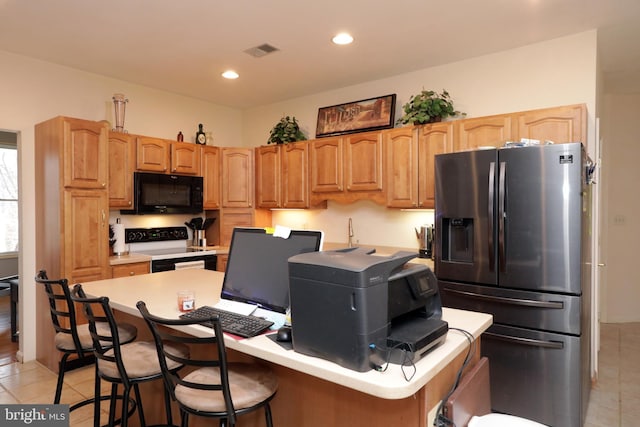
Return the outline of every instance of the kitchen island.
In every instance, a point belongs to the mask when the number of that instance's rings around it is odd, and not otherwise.
[[[391,364],[382,372],[372,370],[362,373],[347,369],[323,359],[307,356],[285,348],[266,334],[248,339],[236,339],[227,335],[225,342],[232,360],[252,360],[269,364],[279,377],[279,391],[272,403],[274,425],[279,427],[288,426],[426,426],[428,415],[450,388],[456,373],[463,362],[469,343],[461,332],[450,330],[444,343],[430,352],[412,368]],[[179,315],[175,292],[185,289],[195,291],[197,305],[214,305],[219,299],[224,273],[206,270],[182,270],[88,282],[83,285],[86,293],[93,296],[108,296],[118,318],[137,324],[140,338],[150,339],[150,335],[136,307],[138,300],[145,301],[149,310],[156,315],[175,318]],[[443,317],[450,326],[467,330],[476,338],[491,325],[492,317],[487,314],[444,308]],[[142,396],[150,424],[162,421],[152,417],[162,412],[147,407],[161,404],[161,399],[146,399]],[[240,417],[239,427],[264,425],[262,413]],[[198,336],[209,334],[212,330],[202,325],[182,329],[187,333]],[[162,384],[158,382],[146,388],[144,393],[160,393]],[[196,425],[206,425],[205,419],[197,421]]]

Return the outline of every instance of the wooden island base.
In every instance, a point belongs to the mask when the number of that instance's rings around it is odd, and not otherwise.
[[[276,364],[264,361],[228,348],[230,361],[250,361],[267,364],[275,371],[279,382],[278,392],[271,404],[274,427],[371,427],[408,426],[423,427],[434,423],[428,416],[450,389],[466,355],[466,351],[460,354],[415,394],[403,399],[386,399],[377,397]],[[142,396],[147,425],[165,423],[162,395],[163,389],[160,381],[141,385]],[[117,320],[135,324],[139,330],[138,339],[151,340],[151,336],[144,321],[138,317],[116,311]],[[237,427],[265,427],[263,411],[259,411],[239,417]],[[191,416],[190,427],[209,427],[213,424],[211,419]],[[474,358],[469,366],[474,365],[479,359],[480,350],[478,339]],[[178,409],[174,402],[173,407],[174,425],[179,425]],[[136,415],[130,419],[130,426],[140,426]],[[411,374],[411,368],[407,367],[407,374]]]

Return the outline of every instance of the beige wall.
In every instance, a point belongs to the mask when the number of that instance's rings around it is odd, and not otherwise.
[[[397,94],[397,117],[401,116],[400,109],[409,97],[422,89],[449,90],[457,109],[465,112],[472,117],[580,103],[586,103],[589,113],[589,147],[594,145],[594,115],[596,99],[596,31],[590,31],[533,45],[414,72],[270,105],[251,109],[245,112],[245,119],[244,136],[245,144],[252,146],[265,145],[270,128],[283,115],[296,115],[309,139],[314,137],[318,107],[331,105],[393,93]],[[361,243],[412,248],[417,245],[413,226],[432,221],[433,213],[414,213],[388,209],[369,202],[362,202],[352,206],[329,205],[329,210],[292,214],[273,212],[274,223],[296,227],[303,224],[325,230],[327,242],[347,242],[347,217],[353,217],[355,231]]]
[[[637,243],[640,238],[640,223],[635,221],[635,214],[640,211],[640,169],[637,162],[640,157],[640,139],[635,125],[640,117],[640,93],[633,94],[610,94],[605,96],[604,108],[606,114],[602,124],[602,148],[603,152],[602,181],[603,210],[601,219],[602,229],[602,254],[601,317],[602,322],[640,322],[640,274],[635,266],[637,259]]]

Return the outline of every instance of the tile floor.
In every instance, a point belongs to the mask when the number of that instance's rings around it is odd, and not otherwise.
[[[599,380],[592,390],[585,427],[635,427],[640,425],[640,322],[626,324],[602,324]],[[23,403],[43,403],[52,401],[56,383],[56,375],[36,362],[24,363],[26,364],[12,363],[0,367],[0,404]],[[72,403],[93,395],[93,369],[89,367],[68,373],[65,378],[65,387],[63,391],[63,403]],[[92,406],[87,406],[72,413],[70,425],[74,427],[92,426]],[[103,405],[103,421],[106,412]]]
[[[631,427],[640,426],[640,323],[626,323],[622,324],[601,324],[601,347],[599,357],[599,378],[591,392],[585,427]]]

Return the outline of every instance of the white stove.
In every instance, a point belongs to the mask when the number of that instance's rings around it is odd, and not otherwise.
[[[200,268],[216,270],[216,249],[193,247],[188,246],[189,236],[186,227],[165,227],[163,228],[138,228],[125,230],[125,243],[129,244],[130,252],[150,256],[151,260],[151,271],[155,272],[185,268]]]

